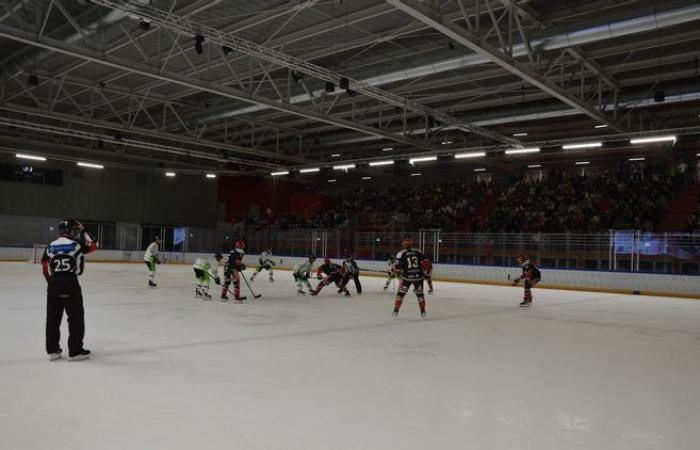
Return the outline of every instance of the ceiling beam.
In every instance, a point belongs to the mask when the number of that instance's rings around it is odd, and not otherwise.
[[[168,29],[180,35],[191,36],[198,34],[205,36],[207,40],[232,49],[236,51],[313,77],[325,81],[339,84],[341,79],[347,79],[352,90],[380,101],[386,102],[416,113],[420,113],[466,132],[471,133],[502,143],[513,145],[518,145],[519,141],[435,110],[419,103],[324,68],[309,62],[279,51],[238,37],[226,32],[193,22],[185,18],[164,12],[159,9],[129,1],[125,3],[111,0],[93,0],[93,3],[101,5],[117,11],[135,15],[151,21],[155,25]]]
[[[531,84],[601,123],[618,132],[624,132],[626,128],[582,100],[573,95],[565,89],[557,85],[535,71],[499,49],[484,41],[480,37],[461,26],[447,19],[440,13],[415,0],[385,0],[391,5],[440,32],[498,65]]]
[[[253,104],[262,105],[272,109],[313,120],[383,138],[406,145],[431,150],[436,150],[432,146],[416,139],[411,139],[392,133],[345,119],[338,118],[296,106],[253,95],[234,88],[211,82],[201,80],[166,71],[162,71],[155,67],[108,55],[104,53],[75,46],[45,36],[38,39],[33,33],[0,24],[0,37],[42,48],[67,55],[101,65],[168,82],[173,84],[197,89],[201,91],[220,96]],[[268,153],[251,149],[247,149],[263,156]],[[277,155],[281,160],[286,155]]]

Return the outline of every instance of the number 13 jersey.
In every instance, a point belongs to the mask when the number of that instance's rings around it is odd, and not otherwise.
[[[416,249],[405,249],[396,254],[396,268],[401,270],[401,275],[404,280],[409,280],[418,281],[424,279],[424,273],[422,263],[426,258],[420,250]]]

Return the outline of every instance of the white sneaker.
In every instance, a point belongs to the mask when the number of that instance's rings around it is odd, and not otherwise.
[[[49,361],[53,361],[58,360],[62,358],[62,350],[59,349],[57,352],[48,354],[49,357]]]

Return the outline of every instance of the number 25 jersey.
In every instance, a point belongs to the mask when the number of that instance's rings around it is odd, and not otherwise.
[[[424,273],[422,263],[426,258],[419,249],[406,249],[399,252],[396,256],[396,268],[400,269],[402,278],[406,280],[422,280],[424,277]]]
[[[45,272],[49,277],[60,276],[73,276],[82,275],[84,268],[84,253],[90,252],[89,245],[73,240],[64,237],[60,237],[47,246],[42,257],[42,263]]]

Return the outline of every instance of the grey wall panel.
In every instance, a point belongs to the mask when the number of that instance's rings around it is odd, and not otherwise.
[[[217,205],[217,180],[210,180],[201,175],[179,175],[173,179],[154,172],[145,174],[146,182],[144,186],[144,173],[108,168],[100,170],[78,168],[68,164],[51,164],[51,168],[58,168],[64,171],[63,186],[53,186],[0,180],[0,215],[47,217],[75,217],[88,221],[99,221],[212,227],[216,225]]]

